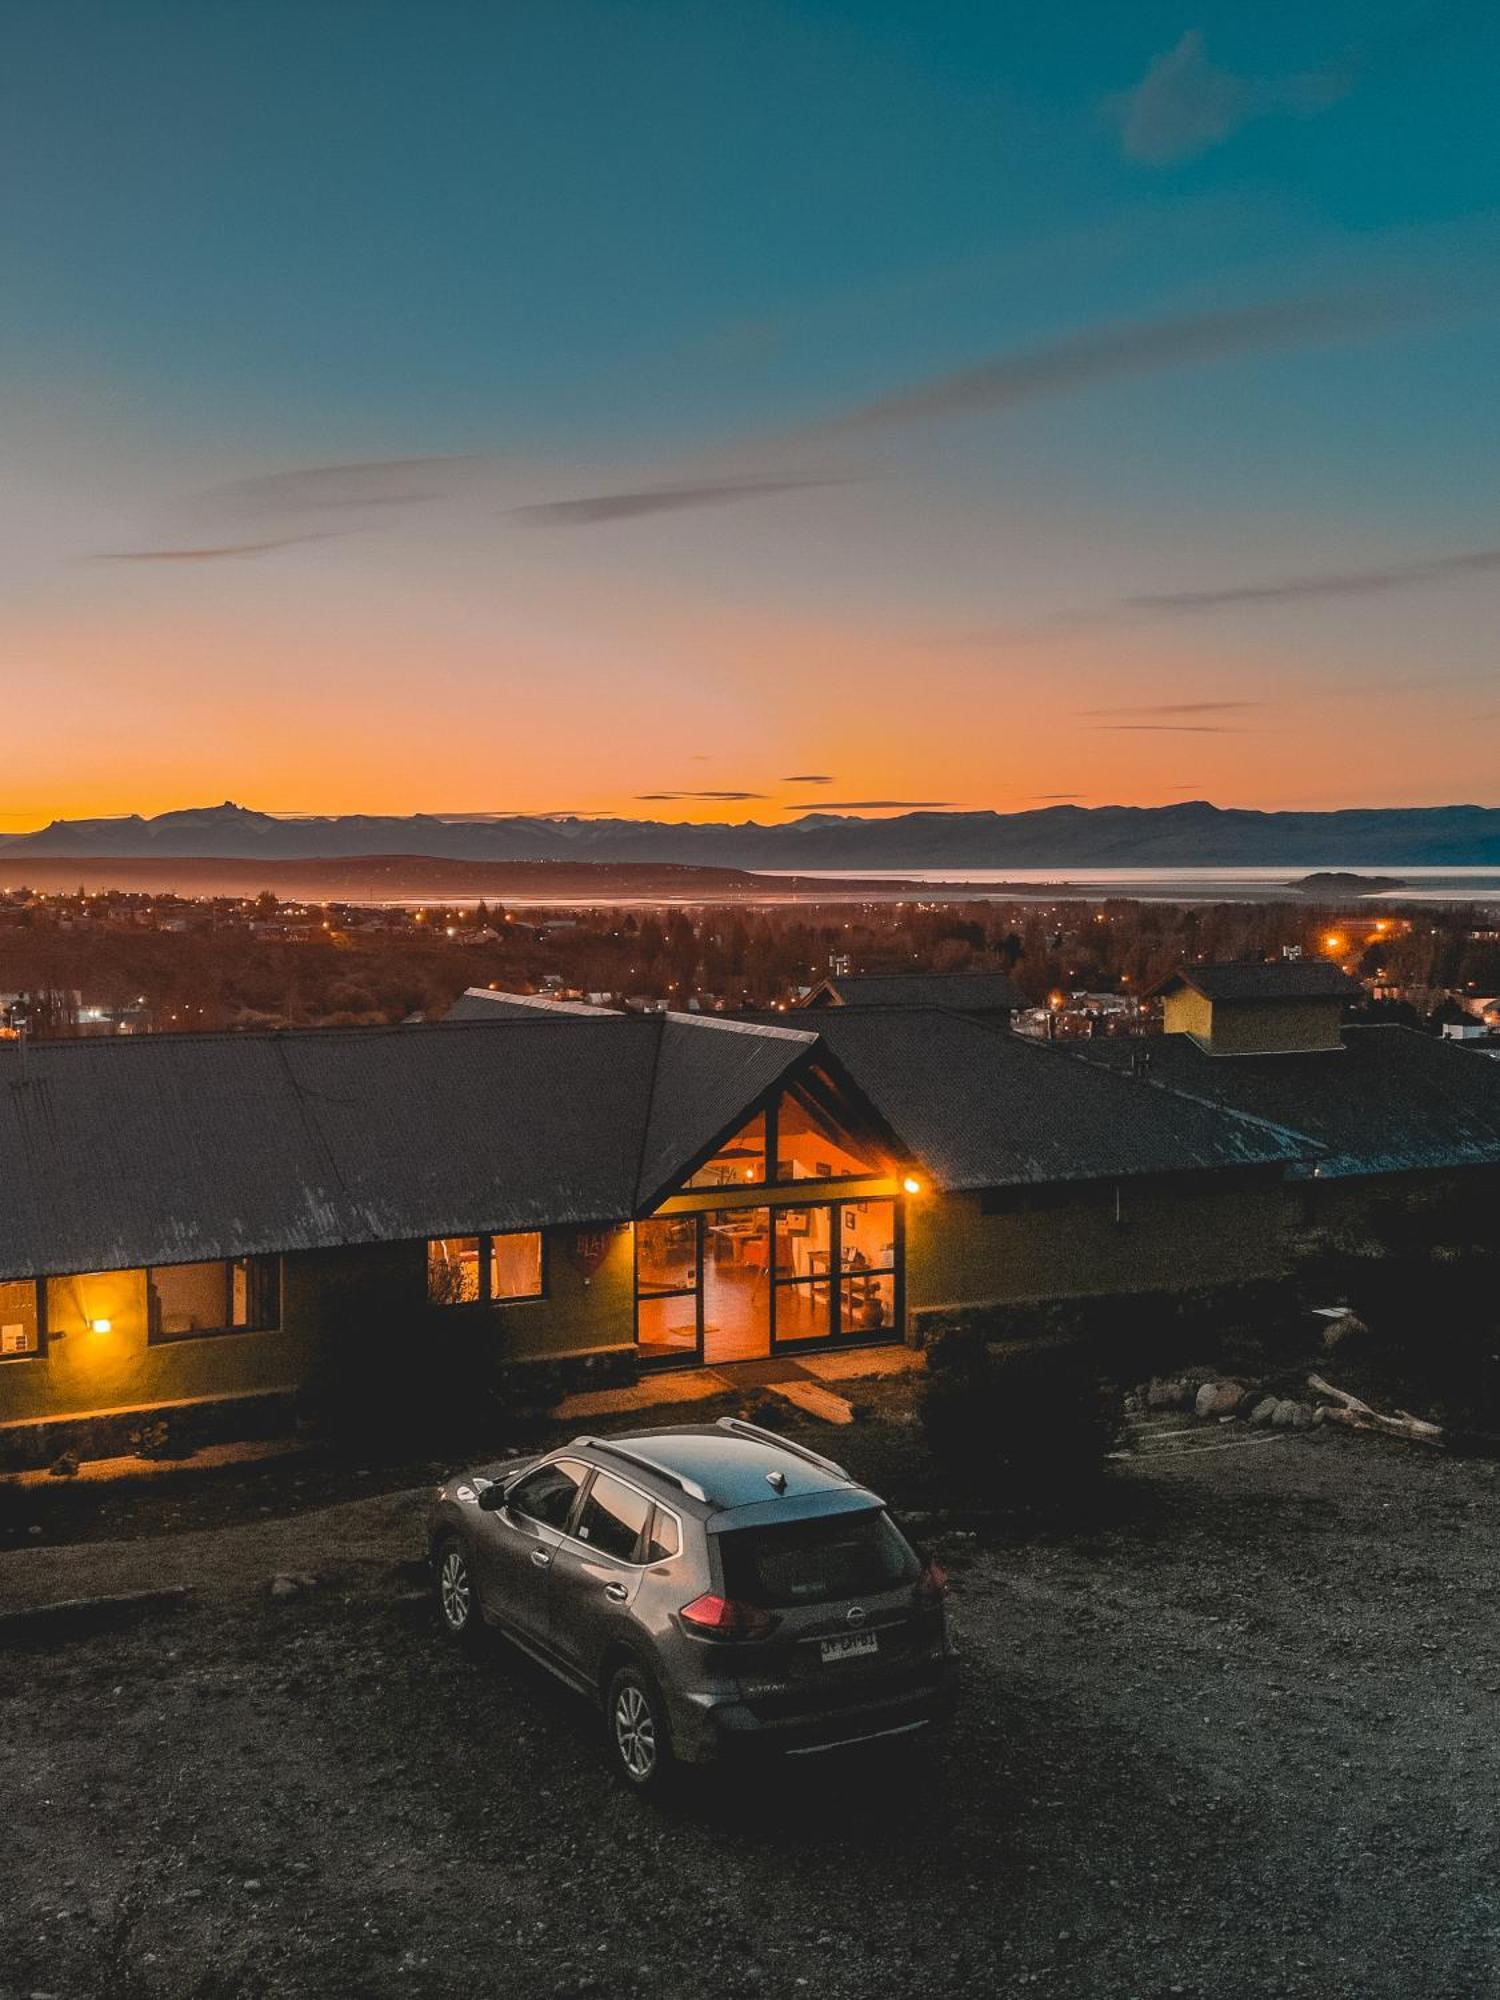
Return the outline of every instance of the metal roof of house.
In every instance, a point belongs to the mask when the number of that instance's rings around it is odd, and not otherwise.
[[[804,1060],[817,1044],[816,1033],[717,1017],[672,1014],[660,1018],[662,1030],[652,1088],[649,1120],[641,1153],[635,1206],[648,1207],[664,1194],[688,1162],[696,1162],[717,1140],[745,1117],[748,1107]]]
[[[599,1015],[390,1028],[64,1040],[0,1048],[0,1278],[541,1226],[625,1220],[635,1212],[643,1159],[665,1175],[676,1146],[684,1163],[806,1051],[812,1037],[704,1029],[685,1053],[680,1019]]]
[[[1226,963],[1182,966],[1158,982],[1147,997],[1167,993],[1185,984],[1212,1002],[1243,1002],[1330,998],[1359,999],[1364,990],[1335,964],[1316,960],[1292,960],[1258,964]]]
[[[446,1011],[442,1018],[448,1021],[478,1021],[506,1019],[529,1020],[550,1016],[579,1016],[596,1019],[623,1018],[613,1010],[602,1009],[585,1002],[564,1000],[543,994],[526,994],[483,987],[470,987]]]
[[[831,976],[814,988],[801,1005],[819,1010],[826,1005],[939,1009],[965,1013],[1023,1010],[1030,1003],[1008,975],[998,972],[973,973],[878,973]]]
[[[1340,1049],[1218,1057],[1203,1050],[1189,1035],[1152,1036],[1147,1042],[1099,1041],[1077,1045],[1072,1060],[1116,1070],[1129,1065],[1132,1051],[1148,1053],[1151,1082],[1209,1104],[1263,1118],[1303,1133],[1322,1150],[1316,1166],[1320,1176],[1365,1175],[1500,1163],[1500,1066],[1479,1060],[1465,1047],[1392,1024],[1345,1027]]]
[[[853,1082],[943,1188],[958,1190],[1287,1164],[1317,1151],[1298,1134],[1074,1062],[1059,1050],[943,1010],[875,1010],[832,1008],[818,1015],[820,1038]]]

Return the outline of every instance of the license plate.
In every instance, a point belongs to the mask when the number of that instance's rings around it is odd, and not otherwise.
[[[821,1642],[821,1659],[825,1664],[877,1653],[879,1648],[878,1634],[871,1632],[847,1634],[825,1639]]]

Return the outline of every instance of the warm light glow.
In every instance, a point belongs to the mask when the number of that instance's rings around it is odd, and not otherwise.
[[[1324,940],[1325,948],[1330,952],[1339,952],[1343,950],[1345,943],[1344,937],[1337,933],[1329,933]]]
[[[89,1321],[90,1329],[95,1334],[109,1334],[112,1330],[112,1321],[108,1318],[96,1318]]]
[[[918,1195],[921,1191],[921,1183],[915,1176],[906,1176],[903,1181],[902,1185],[905,1192],[909,1195]]]

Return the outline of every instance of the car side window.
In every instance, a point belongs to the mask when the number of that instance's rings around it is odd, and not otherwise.
[[[604,1471],[596,1475],[576,1531],[577,1538],[592,1547],[624,1561],[636,1561],[642,1533],[653,1510],[649,1499]]]
[[[549,1463],[524,1476],[508,1493],[507,1506],[510,1510],[555,1529],[564,1529],[576,1498],[586,1476],[587,1468],[575,1461],[561,1460]]]
[[[679,1527],[675,1517],[658,1507],[655,1512],[647,1540],[645,1561],[650,1564],[666,1561],[678,1555],[681,1549],[681,1540]]]

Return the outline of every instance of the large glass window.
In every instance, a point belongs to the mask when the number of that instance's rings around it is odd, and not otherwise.
[[[447,1306],[532,1300],[546,1295],[542,1235],[537,1230],[483,1236],[430,1239],[427,1246],[428,1298],[432,1304]]]
[[[759,1114],[743,1127],[702,1167],[690,1177],[686,1186],[698,1188],[730,1188],[764,1181],[766,1177],[766,1118]]]
[[[693,1215],[650,1218],[636,1223],[637,1281],[637,1340],[642,1359],[680,1359],[697,1352],[699,1341],[699,1220]]]
[[[37,1283],[31,1280],[0,1283],[0,1361],[35,1356],[41,1351],[41,1331]]]
[[[158,1342],[224,1332],[274,1329],[280,1322],[280,1260],[274,1257],[256,1257],[156,1267],[147,1272],[149,1339]]]
[[[848,1140],[838,1135],[833,1124],[820,1116],[796,1093],[788,1089],[781,1097],[777,1122],[777,1181],[824,1180],[879,1173],[879,1165],[854,1150]]]

